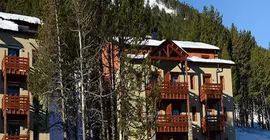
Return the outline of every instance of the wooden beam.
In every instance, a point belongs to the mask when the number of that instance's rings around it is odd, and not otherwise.
[[[169,52],[169,48],[170,44],[169,43],[166,47],[167,49],[167,51],[166,54],[168,58],[170,56]]]
[[[174,50],[179,56],[186,56],[181,53],[178,53],[180,52],[176,50],[173,46],[176,46],[174,44],[169,46],[171,47],[170,48]]]

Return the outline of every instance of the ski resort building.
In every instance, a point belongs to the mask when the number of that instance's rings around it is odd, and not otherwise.
[[[160,100],[157,111],[157,116],[156,120],[158,125],[155,130],[153,130],[154,135],[153,139],[158,140],[235,140],[235,134],[233,118],[233,113],[234,103],[232,89],[232,81],[231,68],[234,64],[234,62],[230,60],[226,60],[218,58],[219,48],[215,46],[198,42],[179,41],[173,40],[160,40],[149,39],[142,42],[141,47],[145,53],[133,54],[128,54],[127,56],[132,59],[133,65],[140,64],[142,59],[148,59],[152,76],[152,81],[148,84],[155,83],[159,83],[158,85]],[[152,90],[151,89],[146,89],[145,95]]]
[[[15,14],[0,12],[0,58],[1,62],[0,71],[0,112],[0,139],[5,140],[28,140],[33,139],[33,122],[32,118],[33,114],[31,93],[29,87],[28,83],[30,70],[34,61],[34,57],[37,46],[35,39],[38,27],[41,22],[38,18]],[[48,133],[44,132],[39,134],[40,139],[44,140],[49,139]],[[41,129],[43,124],[39,124]],[[46,120],[45,123],[46,126]]]

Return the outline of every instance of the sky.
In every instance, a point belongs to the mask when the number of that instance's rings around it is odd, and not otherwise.
[[[255,36],[258,45],[259,45],[265,48],[268,48],[270,40],[270,0],[180,0],[181,2],[185,2],[201,12],[202,11],[204,6],[208,6],[212,5],[219,11],[222,16],[223,14],[223,24],[228,27],[231,27],[232,22],[233,23],[237,26],[238,30],[247,30],[251,31],[253,36]]]

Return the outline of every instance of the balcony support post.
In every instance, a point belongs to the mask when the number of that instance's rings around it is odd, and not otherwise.
[[[4,98],[3,96],[4,100],[3,99],[5,106],[5,108],[1,108],[4,109],[4,115],[3,113],[4,117],[4,135],[6,135],[7,131],[7,117],[6,108],[6,103],[7,89],[7,77],[6,72],[5,70],[3,74],[4,78]],[[4,59],[2,63],[3,63],[4,66],[5,64],[4,60],[5,62],[6,60],[6,49],[5,52]]]
[[[225,121],[220,123],[224,123],[223,129],[224,137],[223,135],[224,140],[226,140],[226,129],[225,131],[226,126],[225,119],[226,115],[224,113],[224,108],[223,95],[223,90],[222,92],[223,87],[221,90],[222,93],[221,98],[221,102],[222,114],[222,118],[223,116],[222,121]]]
[[[207,132],[206,136],[206,140],[209,140],[209,130],[207,130],[208,128],[208,116],[207,112],[208,114],[208,110],[207,97],[205,100],[205,114],[206,118],[205,116],[206,124],[206,134]]]
[[[26,80],[27,84],[27,91],[28,97],[27,95],[27,100],[26,104],[29,104],[29,107],[27,113],[27,128],[28,126],[27,134],[29,138],[30,134],[30,94],[29,79],[29,75],[28,73],[27,75],[27,82]],[[29,63],[29,52],[28,54],[28,65]],[[28,72],[28,71],[27,69],[27,74]]]

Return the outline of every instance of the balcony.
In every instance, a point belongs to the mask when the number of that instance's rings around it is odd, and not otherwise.
[[[221,84],[214,84],[210,83],[207,83],[203,84],[200,88],[200,101],[202,102],[206,100],[206,99],[210,99],[219,100],[221,99],[223,91],[222,93],[222,91],[223,89]]]
[[[12,56],[5,55],[2,61],[2,68],[3,74],[10,74],[23,75],[27,75],[29,70],[29,58],[24,57]]]
[[[23,115],[27,115],[28,111],[30,107],[29,102],[29,97],[27,96],[14,96],[4,95],[2,99],[3,116],[5,114],[5,110],[7,114],[14,114]]]
[[[13,136],[4,135],[2,139],[3,140],[30,140],[30,139],[29,135],[25,135]]]
[[[188,84],[183,82],[164,82],[159,85],[160,97],[162,99],[177,99],[186,100],[188,96]],[[154,86],[155,85],[157,84],[150,84],[148,87],[147,93],[149,93]]]
[[[157,132],[188,132],[188,115],[159,115],[158,118],[158,123]]]
[[[204,133],[208,131],[215,131],[217,132],[224,131],[225,122],[225,118],[224,115],[219,115],[221,116],[207,116],[202,118],[202,127],[203,133]]]

